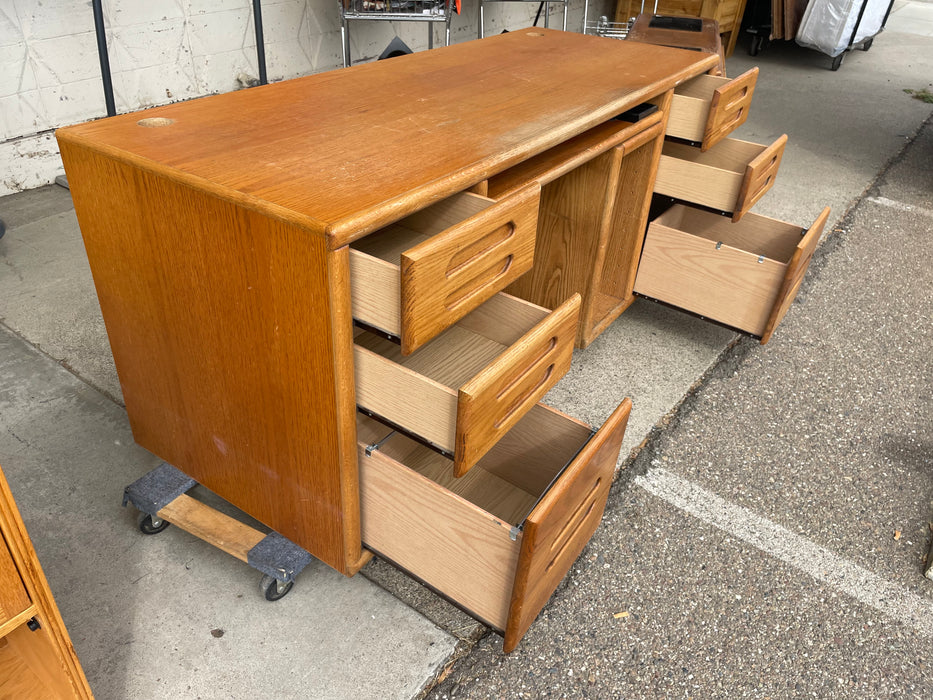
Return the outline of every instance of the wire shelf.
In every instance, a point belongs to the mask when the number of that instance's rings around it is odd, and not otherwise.
[[[427,18],[447,18],[452,9],[450,0],[345,0],[342,4],[342,13],[345,18],[367,18],[371,19],[395,17],[411,20],[422,17]]]
[[[606,16],[601,16],[595,21],[587,21],[583,33],[597,36],[618,39],[625,39],[634,21],[634,18],[624,22],[610,22]]]

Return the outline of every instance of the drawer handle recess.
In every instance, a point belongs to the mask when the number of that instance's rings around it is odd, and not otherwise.
[[[554,370],[554,365],[552,362],[547,368],[538,382],[524,392],[513,400],[510,406],[494,424],[494,428],[497,430],[510,420],[517,411],[521,410],[533,395],[549,382]]]
[[[445,300],[445,307],[448,311],[452,311],[462,304],[468,301],[471,297],[487,288],[499,279],[507,274],[512,264],[513,256],[508,254],[498,267],[490,267],[468,280],[461,286],[448,294]]]
[[[553,541],[550,548],[552,556],[545,570],[547,572],[553,567],[569,544],[574,541],[577,533],[586,522],[595,507],[597,494],[603,478],[599,476],[592,486]]]
[[[488,253],[514,236],[515,232],[515,223],[511,221],[505,225],[501,226],[478,240],[459,249],[451,258],[445,274],[448,279],[453,277],[462,269],[471,262]]]

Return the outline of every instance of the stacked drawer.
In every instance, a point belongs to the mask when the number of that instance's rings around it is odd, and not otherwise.
[[[591,536],[602,515],[631,405],[627,399],[598,431],[538,402],[570,367],[579,316],[580,296],[574,295],[552,311],[500,292],[532,266],[540,186],[535,183],[496,200],[465,191],[353,243],[350,255],[358,425],[362,541],[366,547],[393,562],[504,634],[506,652],[515,646]]]
[[[759,337],[766,343],[793,301],[829,215],[827,207],[808,229],[750,213],[751,207],[773,186],[787,139],[785,134],[767,146],[726,137],[746,120],[758,72],[756,68],[734,79],[703,75],[676,88],[654,188],[655,193],[691,204],[678,203],[649,224],[633,291],[693,312]]]

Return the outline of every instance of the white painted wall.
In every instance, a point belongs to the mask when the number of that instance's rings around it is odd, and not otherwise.
[[[48,184],[63,171],[53,131],[58,127],[106,116],[91,0],[0,0],[0,195]],[[122,113],[242,87],[259,76],[251,0],[103,0],[104,12],[117,113]],[[272,82],[342,67],[339,0],[263,0],[262,11],[268,80]],[[418,22],[351,22],[351,49],[354,63],[376,58],[396,34],[414,50],[427,49],[427,26]],[[486,3],[486,35],[531,25],[538,7],[537,2]],[[462,0],[462,14],[452,19],[451,44],[477,37],[478,0]],[[570,0],[568,31],[581,31],[584,0]],[[551,6],[550,27],[561,27],[560,6]],[[590,13],[609,4],[610,0],[590,0]],[[435,46],[443,45],[442,25],[435,25]]]

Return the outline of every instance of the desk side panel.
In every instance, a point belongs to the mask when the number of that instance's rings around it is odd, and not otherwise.
[[[354,400],[351,378],[342,388],[339,380],[352,348],[351,332],[338,297],[349,292],[331,285],[346,279],[346,251],[327,252],[324,238],[160,174],[103,156],[74,142],[62,141],[62,153],[134,436],[138,443],[341,572],[352,573],[360,557],[358,501],[355,453],[347,460],[341,445],[356,433],[345,424]],[[126,474],[127,483],[138,475]]]

